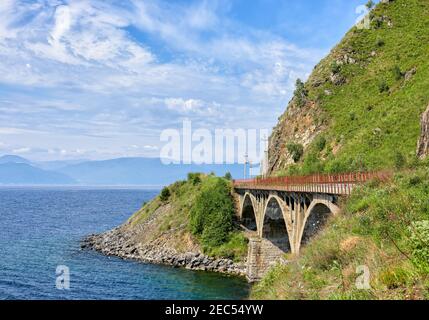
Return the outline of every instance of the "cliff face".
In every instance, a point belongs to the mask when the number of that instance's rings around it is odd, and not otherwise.
[[[270,138],[269,155],[270,174],[308,174],[316,172],[334,172],[364,170],[378,170],[394,166],[397,154],[401,154],[406,160],[411,162],[415,156],[416,143],[420,135],[420,117],[429,100],[429,1],[413,0],[384,0],[371,11],[369,29],[353,27],[344,38],[315,68],[303,88],[297,90],[286,111],[281,117]],[[301,156],[293,153],[296,148],[304,150]],[[420,144],[424,148],[425,140]],[[287,146],[299,146],[294,149]]]
[[[287,151],[287,145],[290,143],[295,143],[307,148],[318,134],[323,131],[325,123],[318,121],[318,115],[322,112],[319,106],[314,102],[308,102],[304,107],[300,108],[296,107],[292,101],[288,108],[288,112],[281,117],[278,124],[274,129],[269,142],[269,174],[280,170],[294,163],[293,155]]]
[[[418,143],[417,156],[422,159],[427,157],[429,154],[429,104],[426,110],[423,114],[421,118],[421,133],[420,138]]]

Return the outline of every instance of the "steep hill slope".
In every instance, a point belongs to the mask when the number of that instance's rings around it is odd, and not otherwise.
[[[297,173],[304,174],[315,172],[341,172],[355,170],[370,170],[393,167],[404,160],[409,163],[416,160],[416,146],[420,130],[419,122],[420,116],[429,103],[429,0],[392,0],[379,4],[370,14],[371,21],[369,29],[354,27],[326,58],[317,65],[305,85],[298,84],[295,95],[271,136],[269,154],[271,174]]]
[[[343,200],[341,215],[330,219],[324,229],[304,247],[299,257],[288,256],[289,264],[276,266],[252,291],[252,298],[269,299],[429,299],[429,161],[428,157],[429,135],[429,0],[385,0],[372,11],[370,29],[353,28],[328,56],[319,63],[305,85],[298,82],[295,95],[274,131],[270,141],[270,170],[273,175],[388,169],[396,172],[392,181],[384,183],[373,181],[355,191],[351,197]]]

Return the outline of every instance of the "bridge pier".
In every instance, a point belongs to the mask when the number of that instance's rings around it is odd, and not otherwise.
[[[306,242],[322,228],[328,217],[338,213],[337,198],[333,195],[292,192],[250,190],[238,190],[240,210],[239,217],[245,226],[254,231],[256,236],[249,238],[247,278],[252,282],[260,280],[272,266],[279,262],[284,262],[284,254],[299,255],[302,244]]]

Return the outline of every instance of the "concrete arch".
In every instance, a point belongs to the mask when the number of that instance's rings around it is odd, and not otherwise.
[[[249,200],[251,205],[251,208],[253,212],[253,217],[252,217],[255,221],[256,226],[256,230],[253,230],[253,228],[249,228],[254,231],[260,230],[259,229],[258,219],[257,204],[257,200],[255,196],[248,192],[246,192],[242,197],[240,205],[240,219],[245,225],[247,221],[243,221],[247,218],[245,216],[244,218],[246,201]]]
[[[264,207],[263,213],[261,219],[261,223],[263,223],[268,207],[272,200],[275,200],[280,208],[282,212],[283,218],[286,224],[285,226],[289,236],[291,237],[292,235],[293,230],[292,213],[289,207],[284,200],[277,195],[270,195],[268,198]]]
[[[312,201],[310,205],[307,209],[303,220],[299,234],[298,241],[297,245],[298,245],[297,251],[298,251],[303,241],[306,241],[316,234],[325,223],[329,216],[339,214],[340,208],[328,199],[319,199],[317,198]],[[313,218],[315,218],[314,222],[309,221]]]
[[[288,251],[292,251],[292,245],[293,229],[291,213],[285,201],[276,195],[270,195],[267,199],[265,203],[263,211],[259,222],[260,228],[259,233],[260,237],[270,241],[280,249],[285,252]],[[266,220],[269,208],[271,203],[276,203],[281,212],[282,219],[284,223],[282,226],[276,226],[277,231],[274,231],[275,235],[271,234],[272,238],[267,234],[265,234],[266,228]],[[284,235],[282,236],[281,228],[283,228]],[[272,226],[269,227],[272,228]]]

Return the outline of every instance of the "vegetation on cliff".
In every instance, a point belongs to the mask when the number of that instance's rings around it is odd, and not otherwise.
[[[429,299],[429,168],[426,163],[414,170],[403,171],[397,174],[391,182],[383,184],[375,180],[360,188],[344,204],[343,213],[329,221],[326,228],[306,246],[302,250],[301,256],[287,265],[278,265],[257,285],[253,289],[252,298],[271,299]],[[368,272],[369,287],[363,288],[356,285],[359,281],[361,272]]]
[[[362,170],[375,170],[394,167],[399,156],[407,163],[415,162],[416,155],[416,144],[420,132],[419,119],[429,101],[429,2],[418,0],[394,0],[379,4],[370,13],[370,29],[354,27],[326,58],[317,65],[305,85],[298,81],[295,95],[274,131],[270,141],[270,168],[272,173],[277,175],[292,174],[308,174],[318,172],[332,173]]]
[[[146,233],[150,234],[150,238],[145,239],[145,243],[168,234],[172,235],[168,244],[177,251],[182,252],[197,248],[210,256],[217,258],[227,258],[237,261],[242,261],[247,253],[247,241],[238,228],[235,218],[235,212],[231,181],[211,175],[206,175],[195,173],[190,173],[187,181],[180,181],[170,186],[164,188],[158,197],[146,204],[135,214],[129,219],[128,224],[131,228],[135,229],[153,219],[157,220],[155,229],[146,230]]]
[[[357,189],[349,199],[343,199],[341,215],[331,218],[325,228],[303,248],[300,257],[289,256],[290,264],[276,266],[252,291],[251,298],[266,299],[429,299],[429,160],[419,161],[415,148],[425,124],[419,121],[429,101],[429,1],[411,0],[389,0],[378,4],[370,14],[370,29],[353,28],[330,54],[318,64],[304,86],[300,83],[287,111],[281,118],[270,140],[270,169],[272,175],[326,173],[388,169],[397,172],[391,182],[385,183],[373,181]],[[369,282],[365,285],[366,275]]]

